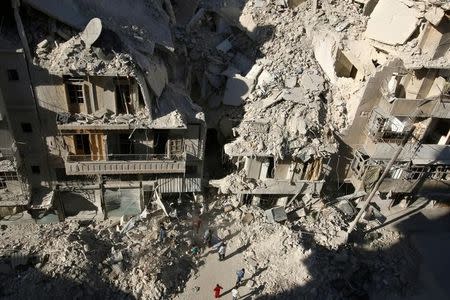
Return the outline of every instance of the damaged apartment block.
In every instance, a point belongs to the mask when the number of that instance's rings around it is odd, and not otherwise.
[[[139,34],[116,28],[117,24],[110,21],[104,22],[99,18],[89,19],[78,11],[70,15],[62,15],[45,1],[22,1],[23,10],[18,1],[13,1],[14,19],[9,20],[13,25],[11,31],[27,30],[20,34],[21,40],[3,37],[1,57],[2,69],[2,85],[3,146],[8,147],[3,153],[5,201],[1,205],[17,207],[4,212],[12,215],[26,207],[39,222],[68,219],[101,219],[139,214],[145,207],[167,205],[165,198],[178,198],[181,193],[197,193],[202,191],[203,158],[206,131],[203,113],[180,87],[169,82],[169,74],[164,57],[171,56],[172,44],[167,20],[162,13],[157,23],[159,35],[153,36],[145,26],[152,26],[148,21]],[[19,159],[10,159],[15,144],[20,157],[26,158],[22,177],[17,170]],[[107,10],[98,2],[94,6],[107,21]],[[28,33],[30,18],[35,18],[36,31]],[[12,129],[14,139],[8,136],[8,127]],[[33,193],[23,188],[29,185]],[[15,202],[9,197],[15,193]],[[26,185],[20,178],[27,178]]]
[[[447,199],[450,176],[450,101],[449,89],[450,75],[448,36],[449,32],[449,18],[442,8],[431,8],[420,18],[421,13],[413,7],[408,7],[400,1],[379,1],[370,16],[366,32],[372,50],[369,58],[374,62],[386,61],[367,81],[361,90],[359,98],[350,99],[347,103],[349,125],[342,135],[343,141],[353,149],[353,159],[348,167],[345,181],[351,183],[357,191],[370,191],[402,142],[408,140],[378,189],[382,197],[397,201],[419,196],[435,199]],[[414,49],[398,46],[408,42],[412,37],[418,41]],[[402,19],[393,18],[389,20],[389,14],[398,14],[401,10],[406,17]],[[390,26],[395,24],[394,30],[382,30],[383,26]],[[389,57],[396,48],[399,52],[396,58]],[[420,32],[417,36],[413,35],[420,25]]]

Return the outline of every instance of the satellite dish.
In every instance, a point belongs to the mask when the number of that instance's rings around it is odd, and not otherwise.
[[[92,18],[86,26],[84,30],[81,34],[81,38],[84,42],[85,43],[87,48],[91,47],[91,46],[99,37],[101,33],[102,29],[102,24],[100,19],[98,18]]]

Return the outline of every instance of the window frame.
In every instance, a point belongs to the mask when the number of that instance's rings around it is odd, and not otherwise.
[[[68,101],[70,105],[83,104],[85,103],[86,99],[85,95],[84,94],[83,82],[72,81],[68,81],[67,83],[66,81],[66,87],[67,91]]]

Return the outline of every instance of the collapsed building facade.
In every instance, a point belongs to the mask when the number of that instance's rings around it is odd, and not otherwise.
[[[448,195],[450,146],[449,145],[449,84],[450,80],[449,68],[450,48],[448,44],[449,28],[448,4],[425,7],[408,6],[400,1],[379,1],[371,13],[365,33],[375,55],[368,58],[374,61],[382,60],[379,53],[387,59],[385,64],[377,68],[360,91],[359,98],[348,105],[351,124],[344,132],[342,136],[343,141],[353,149],[353,159],[350,164],[346,179],[359,191],[367,191],[371,189],[402,143],[406,143],[378,190],[382,194],[399,200],[406,196],[423,196],[434,199],[446,199]],[[389,22],[390,15],[401,11],[406,17],[402,21],[393,19]],[[361,69],[347,60],[348,69],[353,71]],[[391,32],[384,27],[393,25]]]
[[[33,216],[45,220],[72,218],[102,218],[137,214],[157,199],[161,205],[161,198],[171,195],[178,197],[180,193],[201,192],[205,133],[204,117],[200,108],[191,101],[183,85],[171,82],[170,76],[176,77],[175,70],[168,70],[164,57],[172,55],[173,48],[167,14],[160,5],[140,3],[140,7],[125,7],[121,13],[129,13],[126,9],[140,10],[139,17],[145,18],[153,14],[154,25],[148,19],[128,31],[109,20],[114,16],[120,18],[126,15],[110,15],[118,12],[109,11],[100,4],[66,2],[64,8],[72,4],[80,6],[70,14],[64,14],[49,1],[21,1],[12,1],[12,13],[17,30],[10,28],[22,39],[9,41],[12,51],[2,53],[2,72],[10,77],[1,81],[6,120],[10,120],[13,136],[20,139],[18,151],[25,164],[23,171],[33,195],[26,200]],[[90,7],[92,14],[103,18],[92,18],[83,11],[84,5]],[[15,145],[11,141],[4,139],[4,145]]]
[[[5,132],[10,131],[11,138],[5,138],[2,147],[17,149],[15,163],[18,175],[8,177],[21,179],[33,215],[53,219],[107,217],[137,214],[155,199],[178,197],[180,193],[201,192],[203,177],[222,192],[239,195],[240,199],[267,207],[287,205],[296,199],[310,200],[321,195],[326,182],[337,183],[337,189],[348,182],[357,190],[369,190],[410,128],[416,126],[411,138],[379,191],[404,196],[422,192],[445,193],[448,172],[448,41],[448,4],[438,1],[432,3],[400,1],[352,1],[345,3],[322,1],[260,1],[143,1],[133,5],[115,2],[111,10],[106,4],[66,0],[59,9],[52,1],[11,1],[11,35],[3,29],[2,90],[5,112]],[[220,165],[203,169],[204,160],[222,158],[221,152],[232,165],[230,174],[213,175]],[[394,11],[400,11],[405,18],[395,18]],[[136,19],[128,20],[131,12]]]

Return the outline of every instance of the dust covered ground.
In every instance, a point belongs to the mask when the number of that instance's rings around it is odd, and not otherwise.
[[[305,217],[282,224],[267,222],[262,209],[239,205],[237,199],[211,195],[208,202],[208,210],[201,216],[202,226],[197,234],[191,225],[199,211],[199,204],[189,203],[180,207],[179,218],[169,219],[156,212],[139,221],[127,233],[119,233],[124,227],[111,221],[99,222],[68,222],[46,225],[19,225],[3,226],[0,232],[0,271],[1,299],[40,299],[57,298],[90,299],[98,298],[119,299],[212,299],[212,289],[216,283],[210,273],[221,273],[230,282],[219,282],[232,288],[234,284],[236,268],[244,267],[246,272],[244,283],[239,288],[241,295],[249,299],[298,299],[302,297],[309,299],[361,299],[377,294],[406,296],[414,291],[418,264],[416,254],[405,237],[394,231],[383,230],[361,237],[355,236],[355,242],[340,245],[340,233],[346,225],[346,217],[333,207],[316,208]],[[203,243],[202,236],[206,228],[213,229],[213,242],[226,241],[227,251],[225,261],[217,263],[217,251]],[[160,222],[164,222],[168,235],[163,243],[158,243],[158,231]],[[201,253],[194,257],[190,251],[192,244],[200,245]],[[362,227],[371,226],[369,222]]]

